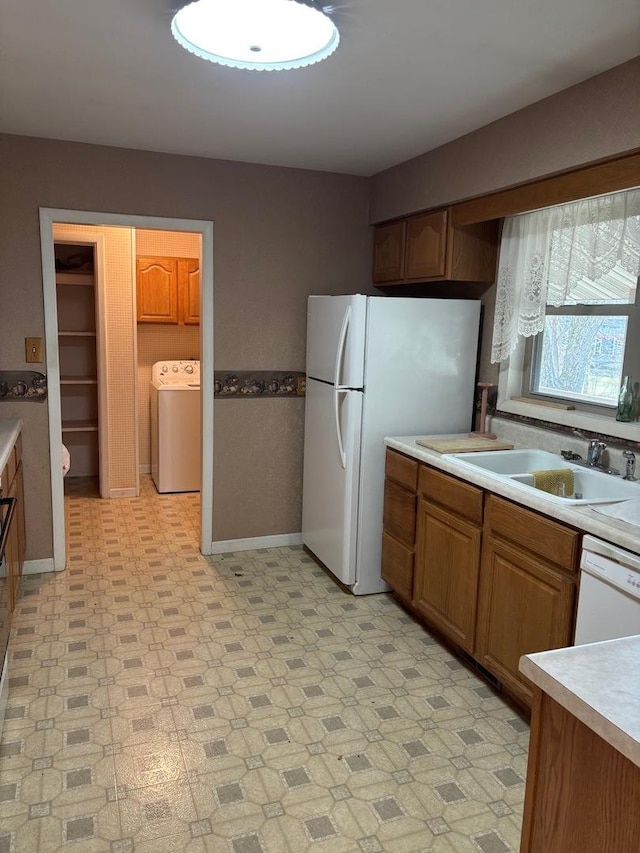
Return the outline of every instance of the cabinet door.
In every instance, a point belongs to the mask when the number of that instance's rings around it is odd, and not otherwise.
[[[406,220],[402,220],[375,227],[374,244],[373,283],[381,283],[401,280],[404,276],[405,238]]]
[[[415,538],[416,503],[416,495],[388,478],[385,480],[384,493],[383,522],[384,530],[407,547],[413,549]]]
[[[412,598],[414,578],[414,557],[413,548],[409,548],[384,531],[383,535],[381,565],[381,576],[385,582],[389,584],[394,592],[410,603]]]
[[[418,505],[416,562],[415,567],[413,604],[434,626],[469,653],[473,653],[475,638],[476,608],[481,541],[481,528],[459,518],[424,500],[420,500]]]
[[[180,298],[180,321],[186,325],[199,325],[200,321],[200,267],[198,259],[180,259],[178,263],[178,282]]]
[[[13,612],[17,598],[19,587],[21,571],[21,545],[19,529],[19,507],[16,506],[7,539],[5,554],[6,568],[8,579],[8,588],[10,612]],[[7,497],[18,499],[18,481],[15,477],[7,492]]]
[[[153,257],[153,258],[137,258],[137,319],[139,323],[177,324],[179,316],[178,283],[177,276],[177,259]]]
[[[549,568],[541,558],[530,555],[494,536],[488,536],[484,542],[479,594],[476,659],[499,679],[512,692],[527,704],[531,701],[532,690],[529,682],[518,670],[519,659],[522,655],[571,645],[575,586],[571,578]]]
[[[15,475],[17,503],[16,510],[16,522],[18,533],[18,545],[19,573],[21,577],[25,558],[26,546],[25,506],[24,501],[24,490],[23,469],[22,462],[20,461]]]
[[[410,218],[407,223],[405,274],[406,279],[413,280],[444,276],[446,263],[447,211],[443,210]]]

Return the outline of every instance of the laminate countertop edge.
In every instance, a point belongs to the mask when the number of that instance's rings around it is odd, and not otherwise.
[[[588,506],[564,506],[538,496],[535,489],[528,490],[512,485],[506,480],[500,480],[480,470],[472,470],[436,451],[431,450],[415,443],[418,438],[427,438],[423,436],[384,437],[384,445],[465,481],[587,533],[605,540],[640,555],[640,527],[596,512]],[[432,436],[432,438],[459,437],[461,436]],[[515,449],[526,449],[517,445]]]
[[[23,424],[22,419],[0,419],[0,472],[3,470],[5,465],[22,429]]]
[[[554,650],[523,656],[520,661],[520,671],[555,701],[635,765],[640,767],[640,635],[597,643]]]

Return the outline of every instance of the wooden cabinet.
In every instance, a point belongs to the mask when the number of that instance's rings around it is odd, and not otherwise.
[[[443,210],[414,217],[407,221],[405,253],[405,278],[409,280],[420,280],[428,278],[440,278],[445,275],[446,259],[447,224],[447,211]]]
[[[137,287],[136,294],[138,323],[198,325],[200,321],[200,274],[198,259],[159,257],[138,257],[137,262]]]
[[[519,658],[524,654],[571,645],[573,635],[580,533],[536,512],[518,506],[456,478],[387,449],[382,560],[382,576],[407,606],[420,618],[474,658],[501,682],[510,695],[527,707],[531,700],[531,685],[518,669]]]
[[[406,225],[404,219],[375,227],[374,240],[373,283],[377,283],[398,281],[404,278],[405,239]]]
[[[383,518],[383,534],[381,576],[405,601],[411,601],[413,590],[414,550],[416,514],[418,467],[417,462],[391,450],[387,450]]]
[[[180,310],[180,321],[186,325],[199,325],[200,321],[200,265],[198,259],[184,259],[178,261],[178,290],[181,301]]]
[[[640,768],[548,695],[536,688],[532,720],[520,853],[638,853],[640,838],[640,812],[637,807],[640,796]]]
[[[483,497],[481,490],[425,466],[420,466],[419,489],[420,498],[418,511],[416,560],[413,604],[419,612],[452,641],[468,652],[473,654],[475,638],[476,607],[481,540],[482,504]]]
[[[579,534],[538,514],[491,495],[488,499],[479,593],[477,635],[475,658],[491,672],[519,699],[527,704],[531,702],[532,688],[517,666],[522,655],[571,645],[573,632],[576,584],[575,578],[578,562]]]
[[[23,472],[21,457],[22,453],[21,437],[19,436],[6,464],[0,475],[0,497],[16,498],[16,504],[7,540],[5,554],[6,580],[6,592],[10,614],[13,612],[18,595],[25,554],[25,526]],[[3,587],[5,581],[3,577]]]
[[[376,226],[374,238],[373,282],[380,284],[397,284],[436,281],[459,281],[492,283],[495,279],[498,242],[498,221],[485,222],[462,227],[453,227],[449,208],[425,213]]]

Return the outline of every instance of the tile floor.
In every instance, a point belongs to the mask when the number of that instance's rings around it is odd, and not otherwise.
[[[147,478],[140,499],[105,501],[84,494],[82,484],[72,482],[67,505],[69,560],[65,573],[24,578],[10,645],[10,695],[0,750],[0,853],[45,853],[61,849],[86,853],[206,853],[411,853],[500,853],[518,850],[529,727],[481,681],[409,617],[388,594],[358,598],[343,592],[298,546],[202,558],[197,549],[198,495],[159,496]]]

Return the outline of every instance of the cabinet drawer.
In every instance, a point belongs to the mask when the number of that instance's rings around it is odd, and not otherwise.
[[[409,548],[413,548],[415,537],[416,505],[417,498],[414,493],[407,490],[390,480],[386,478],[384,496],[383,526],[386,531]]]
[[[399,483],[414,492],[416,491],[418,475],[418,462],[399,453],[390,449],[386,449],[385,476]]]
[[[410,601],[413,593],[414,555],[413,551],[407,548],[385,532],[383,535],[381,576],[396,592]]]
[[[451,509],[457,514],[477,524],[481,524],[483,516],[483,494],[482,490],[426,466],[420,464],[418,490],[420,495],[429,501]]]
[[[520,548],[525,548],[538,556],[563,569],[573,572],[577,571],[581,536],[579,532],[529,510],[511,503],[493,495],[489,495],[487,501],[487,529],[505,539],[513,542]]]

